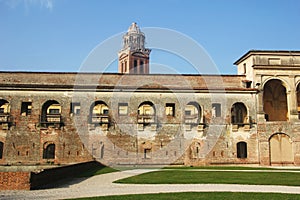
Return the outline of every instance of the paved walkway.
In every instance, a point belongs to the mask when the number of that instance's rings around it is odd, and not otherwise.
[[[289,193],[300,194],[300,187],[278,186],[247,185],[223,184],[116,184],[112,181],[155,170],[149,170],[137,169],[135,170],[131,170],[106,174],[95,176],[85,179],[77,179],[73,182],[58,188],[41,190],[25,191],[4,191],[0,192],[0,199],[63,199],[85,197],[112,195],[135,194],[179,192],[211,192],[216,191],[221,192],[225,191],[236,192],[260,192],[283,193]]]

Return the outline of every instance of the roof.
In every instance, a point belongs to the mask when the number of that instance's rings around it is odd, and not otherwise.
[[[292,50],[294,51],[288,50],[250,50],[246,53],[236,61],[235,60],[234,65],[238,65],[239,64],[252,55],[283,55],[287,55],[285,56],[292,55],[292,56],[296,55],[300,56],[300,51],[298,51]]]
[[[0,89],[26,89],[24,88],[32,89],[44,88],[45,89],[54,89],[56,88],[73,90],[74,88],[107,89],[135,89],[147,89],[170,90],[217,90],[231,90],[250,91],[256,89],[245,88],[242,82],[246,77],[243,75],[210,75],[188,74],[183,75],[177,74],[146,74],[142,75],[113,73],[95,73],[55,72],[0,72]]]

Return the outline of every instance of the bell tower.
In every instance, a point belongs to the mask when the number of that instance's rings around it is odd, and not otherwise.
[[[119,73],[134,74],[149,74],[149,55],[151,51],[150,49],[145,48],[145,36],[136,23],[132,23],[127,32],[123,37],[123,46],[121,50],[119,51],[118,55],[119,59],[118,64],[118,71]]]

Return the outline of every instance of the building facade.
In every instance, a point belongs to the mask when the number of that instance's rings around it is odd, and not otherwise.
[[[145,47],[145,36],[134,22],[123,38],[123,47],[119,54],[119,73],[75,73],[33,72],[0,72],[0,165],[9,165],[71,164],[96,159],[107,165],[163,165],[172,164],[195,165],[237,164],[272,165],[300,165],[300,51],[263,51],[251,50],[236,61],[238,75],[207,75],[149,74],[149,60],[150,50]]]

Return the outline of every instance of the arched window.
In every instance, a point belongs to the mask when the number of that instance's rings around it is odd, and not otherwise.
[[[3,99],[0,99],[0,124],[3,123],[7,123],[11,120],[9,120],[10,110],[10,106],[9,102]]]
[[[241,159],[247,158],[247,143],[245,142],[238,142],[237,145],[237,158],[243,158]]]
[[[155,123],[156,119],[156,113],[154,104],[152,102],[148,102],[148,101],[140,104],[138,108],[138,123],[141,124],[147,125],[148,124]]]
[[[0,159],[4,158],[3,157],[4,147],[4,143],[2,142],[0,142]]]
[[[57,101],[53,100],[48,100],[50,101],[45,102],[42,107],[41,118],[41,124],[43,127],[47,127],[52,126],[59,127],[61,124],[62,123],[61,118],[61,107],[59,103]]]
[[[248,123],[247,114],[247,110],[246,106],[242,103],[235,103],[231,108],[231,123],[235,125],[243,126],[246,123]]]
[[[196,102],[191,102],[187,104],[185,108],[185,114],[184,112],[185,122],[187,124],[197,124],[201,123],[201,109],[200,105]]]
[[[43,159],[54,159],[55,157],[55,144],[51,143],[51,144],[46,145],[43,150]]]
[[[267,121],[285,121],[288,119],[287,112],[288,114],[287,100],[286,89],[283,84],[282,81],[278,80],[270,80],[264,85],[263,94],[263,108],[265,113],[265,117]]]
[[[297,107],[298,115],[298,119],[300,119],[300,84],[298,84],[296,92],[297,98]]]
[[[106,103],[102,101],[97,101],[93,103],[90,108],[90,123],[94,124],[98,124],[100,125],[105,124],[109,124],[109,109]]]

